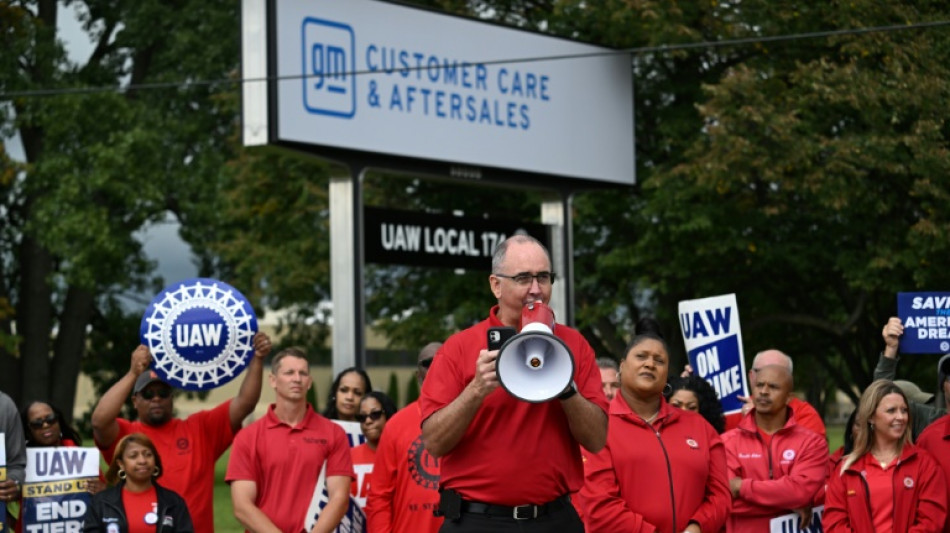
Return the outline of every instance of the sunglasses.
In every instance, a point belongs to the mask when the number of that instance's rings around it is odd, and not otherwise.
[[[429,358],[419,362],[418,366],[425,369],[428,369],[431,365],[433,361],[433,358]]]
[[[156,390],[152,389],[143,390],[140,394],[144,400],[149,401],[153,399],[157,396],[162,399],[168,399],[172,393],[171,389],[165,388]]]
[[[46,425],[50,425],[51,426],[58,423],[58,417],[52,413],[42,418],[35,419],[29,422],[29,426],[33,429],[40,429]]]
[[[384,411],[380,410],[370,412],[369,414],[364,414],[360,413],[355,416],[356,420],[360,423],[364,423],[368,419],[375,421],[379,420],[384,414]]]

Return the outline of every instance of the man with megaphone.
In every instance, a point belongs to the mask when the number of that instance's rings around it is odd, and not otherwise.
[[[555,322],[548,305],[554,280],[549,252],[539,241],[527,235],[514,235],[500,244],[492,257],[491,289],[498,302],[487,319],[448,338],[433,363],[421,392],[422,431],[427,451],[440,459],[441,472],[439,513],[445,517],[440,533],[492,531],[583,533],[583,526],[568,496],[582,487],[583,474],[579,445],[596,454],[606,443],[607,407],[593,350],[578,331]],[[503,326],[518,331],[499,349],[489,349],[489,335],[499,335]]]

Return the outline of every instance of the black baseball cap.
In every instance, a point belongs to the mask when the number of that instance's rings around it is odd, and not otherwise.
[[[137,394],[151,383],[161,383],[167,385],[169,385],[160,379],[156,373],[152,369],[142,373],[137,379],[133,388],[133,394]]]

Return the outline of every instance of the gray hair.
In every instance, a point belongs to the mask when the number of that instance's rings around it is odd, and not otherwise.
[[[600,369],[611,369],[619,372],[619,366],[616,360],[610,357],[599,357],[595,359],[597,364]]]
[[[550,253],[544,244],[534,237],[525,233],[517,233],[502,241],[495,249],[492,258],[492,273],[496,274],[500,273],[501,266],[505,259],[508,247],[510,243],[515,242],[522,244],[529,243],[533,243],[537,245],[544,251],[550,265],[552,265],[551,257]]]
[[[793,372],[793,361],[791,357],[777,349],[771,349],[767,350],[764,350],[757,353],[753,360],[752,368],[759,368],[758,362],[760,361],[760,357],[767,352],[776,352],[783,357],[787,365],[789,372]]]

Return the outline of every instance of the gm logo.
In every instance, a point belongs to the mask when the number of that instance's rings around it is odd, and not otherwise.
[[[351,27],[340,23],[309,17],[302,22],[303,92],[303,106],[311,113],[350,118],[354,116],[356,108],[355,49],[355,36]]]

